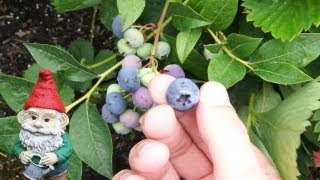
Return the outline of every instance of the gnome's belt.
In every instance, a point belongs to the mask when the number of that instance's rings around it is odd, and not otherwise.
[[[69,166],[68,162],[63,162],[65,163],[59,164],[54,166],[55,169],[50,171],[46,176],[49,177],[55,176],[61,174],[67,170]]]

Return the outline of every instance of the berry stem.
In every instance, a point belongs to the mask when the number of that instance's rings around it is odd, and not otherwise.
[[[244,65],[252,71],[254,70],[253,67],[251,67],[249,62],[243,60],[234,55],[226,46],[223,46],[222,49],[225,53],[233,59],[234,59]],[[214,32],[213,32],[209,29],[207,29],[208,31],[216,42],[218,43],[216,44],[223,44],[223,42],[216,36]]]
[[[154,57],[156,52],[159,39],[160,35],[160,32],[161,34],[163,28],[162,27],[164,20],[166,14],[169,6],[169,0],[166,0],[166,3],[165,4],[162,12],[158,22],[157,24],[157,28],[156,33],[154,40],[154,44],[151,51],[150,60],[151,67],[154,67],[155,63],[155,57]]]
[[[95,90],[100,84],[104,79],[107,76],[115,70],[122,65],[122,61],[119,62],[113,66],[103,73],[98,76],[99,78],[98,80],[90,90],[83,96],[71,104],[65,107],[67,113],[69,111],[74,107],[80,103],[84,100],[85,100],[89,101],[90,97]]]
[[[90,41],[92,45],[93,42],[94,36],[95,27],[96,15],[98,10],[97,6],[94,6],[93,9],[93,13],[91,21],[90,37]]]

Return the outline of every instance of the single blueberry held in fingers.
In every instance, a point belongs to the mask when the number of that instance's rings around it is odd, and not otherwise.
[[[166,66],[165,66],[161,72],[161,73],[170,75],[176,78],[185,78],[185,74],[182,68],[180,68],[182,67],[176,64],[170,64]]]
[[[118,15],[113,19],[112,26],[112,31],[115,37],[120,38],[124,37],[123,36],[122,27],[121,17],[122,16]]]
[[[138,76],[138,71],[136,68],[128,67],[122,67],[119,72],[117,78],[119,86],[123,88],[125,90],[129,92],[133,92],[137,90],[140,86],[140,80]]]
[[[153,102],[149,93],[148,89],[142,86],[136,91],[131,94],[132,99],[133,103],[136,107],[140,108],[145,109],[151,108],[153,104]]]
[[[119,121],[119,115],[115,114],[114,114],[107,109],[107,105],[105,103],[102,108],[102,116],[103,120],[107,123],[113,123]]]
[[[114,114],[119,115],[126,110],[126,103],[124,97],[120,94],[122,93],[116,92],[111,92],[106,95],[106,106],[107,110]]]
[[[132,48],[137,48],[143,45],[144,41],[144,37],[141,31],[138,30],[134,28],[131,28],[127,30],[124,33],[124,39],[128,42],[129,46],[134,47]]]
[[[195,83],[189,79],[185,78],[178,78],[171,82],[167,90],[166,95],[166,99],[169,105],[175,109],[181,111],[185,111],[190,109],[196,105],[198,103],[200,95],[199,89]]]

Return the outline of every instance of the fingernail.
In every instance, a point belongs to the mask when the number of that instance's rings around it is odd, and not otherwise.
[[[144,155],[150,153],[148,152],[152,152],[154,148],[154,144],[152,143],[144,143],[140,145],[138,149],[138,156],[140,157]]]
[[[201,88],[200,93],[200,103],[211,106],[231,106],[227,90],[226,89],[223,85],[217,82],[216,82],[213,81],[205,83]]]

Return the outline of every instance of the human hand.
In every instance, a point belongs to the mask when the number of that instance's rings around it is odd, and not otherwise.
[[[140,142],[133,147],[130,152],[129,159],[131,170],[123,170],[116,174],[112,179],[179,179],[179,177],[186,179],[215,179],[219,180],[240,179],[253,180],[262,179],[280,179],[278,173],[270,164],[265,156],[250,141],[245,127],[242,123],[234,109],[230,103],[226,89],[221,84],[214,82],[209,82],[203,85],[200,90],[200,100],[197,106],[186,112],[176,112],[169,106],[165,104],[165,92],[168,85],[173,80],[172,77],[165,75],[159,75],[152,80],[148,87],[154,101],[159,105],[149,110],[140,120],[142,129],[147,139]]]
[[[19,158],[21,160],[22,164],[29,164],[30,161],[32,157],[32,152],[30,151],[24,151],[20,153]]]
[[[46,153],[44,157],[43,157],[41,162],[43,163],[41,164],[48,165],[52,165],[56,163],[57,161],[58,163],[58,158],[56,154],[54,153]]]

